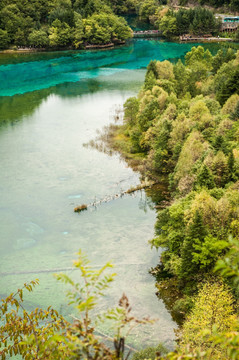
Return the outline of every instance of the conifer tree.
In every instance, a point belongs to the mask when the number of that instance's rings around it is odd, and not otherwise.
[[[197,179],[197,184],[202,187],[206,187],[209,189],[211,189],[215,187],[215,184],[212,172],[210,170],[205,164],[203,164],[198,174]]]
[[[234,169],[235,159],[233,152],[234,151],[231,151],[228,158],[228,164],[227,162],[229,174],[229,180],[232,180],[233,176]]]
[[[190,226],[188,235],[185,239],[183,244],[181,258],[182,256],[182,260],[180,272],[180,277],[183,279],[187,278],[191,278],[198,273],[198,265],[193,262],[193,254],[195,251],[194,245],[197,244],[203,243],[204,239],[207,234],[206,228],[203,222],[202,214],[197,210],[194,216],[193,221]]]

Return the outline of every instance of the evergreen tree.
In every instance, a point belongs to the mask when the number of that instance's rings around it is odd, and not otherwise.
[[[229,180],[232,180],[233,178],[234,171],[235,159],[233,152],[232,150],[229,154],[228,161],[227,165],[228,165],[229,176]]]
[[[214,144],[213,143],[214,148],[218,151],[220,150],[225,151],[225,143],[224,139],[222,135],[219,135],[215,137]]]
[[[231,116],[232,120],[237,121],[239,118],[239,100],[236,105],[236,106],[235,110]]]
[[[149,72],[148,70],[145,78],[144,86],[145,90],[152,90],[153,87],[156,83],[156,79],[153,71],[150,70]]]
[[[181,256],[182,259],[180,271],[180,276],[182,279],[191,278],[198,273],[199,269],[198,265],[193,262],[193,254],[195,251],[195,246],[203,243],[204,239],[207,234],[206,228],[203,222],[202,214],[197,210],[195,213],[193,220],[190,226],[188,235],[185,239],[183,244]]]
[[[202,187],[206,187],[209,189],[211,189],[215,187],[215,184],[213,175],[209,168],[204,164],[203,164],[197,176],[197,184]]]

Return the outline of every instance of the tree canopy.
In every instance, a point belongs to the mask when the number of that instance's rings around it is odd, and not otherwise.
[[[200,46],[192,48],[186,55],[184,63],[180,60],[174,65],[167,61],[151,61],[147,69],[144,85],[137,97],[128,99],[124,106],[125,110],[125,123],[118,131],[123,133],[130,152],[137,158],[144,158],[142,165],[143,174],[155,180],[167,176],[171,195],[171,205],[158,212],[156,226],[156,237],[150,242],[153,246],[164,249],[161,255],[160,264],[156,271],[158,281],[166,286],[174,280],[181,294],[181,301],[174,303],[176,307],[197,291],[197,285],[202,279],[212,275],[215,265],[227,252],[231,247],[229,237],[239,238],[239,199],[238,195],[239,183],[238,111],[239,99],[237,77],[239,53],[231,49],[221,50],[214,56],[207,50]],[[233,287],[234,295],[237,290]]]
[[[59,48],[72,46],[78,48],[86,44],[102,44],[115,43],[126,40],[132,36],[132,32],[123,18],[119,17],[114,14],[110,3],[105,0],[37,0],[34,1],[25,0],[24,3],[20,0],[3,0],[0,5],[0,48],[6,48],[11,45],[20,46],[45,47],[55,47]]]

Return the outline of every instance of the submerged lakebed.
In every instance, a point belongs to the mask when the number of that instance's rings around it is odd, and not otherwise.
[[[97,136],[97,131],[112,122],[115,112],[129,96],[137,94],[143,82],[147,65],[151,59],[176,61],[196,44],[183,44],[144,39],[132,41],[125,46],[103,51],[76,51],[12,55],[0,53],[0,160],[1,164],[0,183],[1,192],[0,209],[0,249],[1,253],[0,274],[0,296],[4,297],[27,282],[39,277],[41,285],[25,299],[29,308],[52,305],[66,315],[70,314],[65,304],[65,288],[55,280],[52,274],[62,270],[75,277],[78,273],[68,270],[79,248],[86,252],[93,265],[98,267],[111,260],[115,265],[115,271],[118,275],[105,300],[106,307],[114,306],[124,291],[127,295],[136,315],[158,318],[153,326],[138,328],[129,343],[136,348],[162,342],[172,349],[175,325],[162,301],[156,297],[153,277],[147,271],[157,264],[160,253],[150,249],[147,241],[153,237],[156,214],[153,204],[143,191],[128,195],[80,214],[74,214],[74,206],[104,198],[139,184],[140,174],[132,170],[118,154],[109,155],[82,145]],[[222,45],[214,44],[204,46],[215,51]],[[101,328],[102,332],[106,333],[108,329]]]

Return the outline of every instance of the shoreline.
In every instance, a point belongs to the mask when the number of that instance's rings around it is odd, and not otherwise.
[[[48,52],[61,51],[71,51],[90,50],[94,50],[107,49],[117,47],[121,45],[125,45],[126,41],[121,41],[117,43],[99,44],[88,44],[84,46],[85,47],[81,49],[65,48],[31,48],[25,47],[27,48],[10,49],[0,50],[0,54],[9,54],[28,53]]]
[[[73,51],[96,50],[100,50],[109,49],[124,45],[126,44],[126,41],[123,41],[118,43],[100,44],[96,45],[92,44],[85,45],[84,48],[80,49],[66,48],[57,48],[53,49],[49,48],[28,48],[10,49],[0,50],[0,54],[14,54],[33,53],[44,52],[67,51]],[[235,43],[239,42],[232,38],[221,38],[215,37],[205,38],[201,37],[185,38],[180,37],[176,39],[174,39],[174,41],[179,43],[192,42],[200,42],[204,43],[219,42],[235,42]],[[169,39],[161,37],[159,38],[161,38],[166,41],[172,41],[172,39]],[[137,36],[132,39],[135,39],[140,38],[140,36]],[[157,34],[157,36],[153,36],[155,37],[159,37]]]

